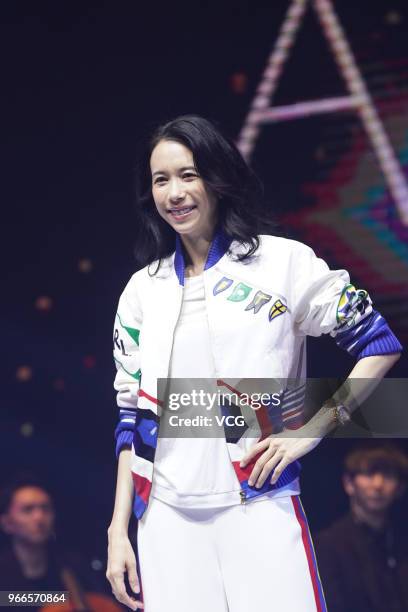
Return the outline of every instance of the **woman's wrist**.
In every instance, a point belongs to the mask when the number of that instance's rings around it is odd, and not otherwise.
[[[127,538],[128,534],[128,523],[123,523],[123,521],[120,521],[122,522],[112,520],[112,521],[108,528],[107,532],[109,537],[126,536]]]
[[[302,429],[303,436],[323,438],[335,428],[338,424],[333,406],[331,406],[325,403],[317,413],[306,423]]]

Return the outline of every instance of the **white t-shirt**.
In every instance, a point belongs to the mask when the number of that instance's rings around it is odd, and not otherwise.
[[[159,437],[155,457],[151,495],[167,503],[181,507],[223,507],[241,503],[240,491],[241,487],[231,462],[226,443],[225,436],[195,437],[192,429],[190,437]],[[205,293],[203,275],[185,279],[183,303],[178,323],[175,331],[169,378],[174,379],[215,379],[214,363],[211,353],[207,315],[205,305]],[[299,479],[297,478],[287,485],[254,498],[253,502],[269,497],[280,497],[300,493]],[[171,383],[170,393],[178,389],[177,380]],[[210,414],[220,414],[220,409],[214,406]],[[204,407],[201,414],[207,413]]]

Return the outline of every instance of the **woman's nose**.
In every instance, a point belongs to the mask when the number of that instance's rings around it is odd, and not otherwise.
[[[172,202],[176,202],[180,201],[184,199],[185,195],[184,189],[182,185],[180,185],[178,181],[172,181],[170,185],[169,194],[170,199]]]

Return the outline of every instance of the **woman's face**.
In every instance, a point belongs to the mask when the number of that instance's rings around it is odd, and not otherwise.
[[[168,140],[161,140],[152,151],[150,162],[152,181],[152,194],[158,212],[179,234],[197,238],[204,237],[211,240],[217,218],[217,201],[215,195],[208,189],[195,168],[192,152],[185,146],[179,142]]]

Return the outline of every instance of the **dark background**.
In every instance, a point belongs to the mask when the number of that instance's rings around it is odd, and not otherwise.
[[[31,469],[47,479],[57,501],[59,538],[92,558],[104,559],[107,529],[113,508],[116,464],[113,437],[117,414],[113,386],[114,366],[111,354],[111,334],[118,297],[134,269],[133,174],[137,145],[155,124],[184,113],[197,113],[219,122],[230,136],[237,138],[289,2],[279,0],[267,3],[245,1],[150,3],[128,2],[16,2],[3,2],[0,7],[2,204],[3,322],[4,361],[1,400],[1,484],[6,483],[19,469]],[[358,117],[352,113],[338,113],[265,126],[251,162],[265,184],[267,202],[289,235],[307,242],[334,267],[347,267],[356,286],[366,288],[403,343],[408,339],[408,231],[400,222]],[[402,0],[335,2],[343,27],[405,172],[408,164],[408,9]],[[309,9],[273,103],[279,104],[345,94],[345,87],[313,12]],[[341,460],[351,441],[326,439],[303,462],[303,500],[313,531],[325,526],[346,509],[346,500],[339,483]],[[310,342],[310,376],[345,375],[353,362],[336,347],[332,339],[324,338]],[[393,369],[391,376],[407,376],[406,356]],[[329,226],[318,217],[322,210],[334,214]],[[406,500],[399,507],[402,516],[407,509]],[[367,205],[362,217],[357,207]],[[374,208],[382,214],[370,216]],[[399,442],[408,451],[407,441]]]

